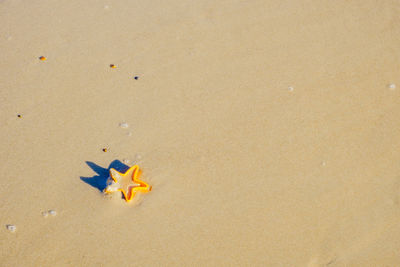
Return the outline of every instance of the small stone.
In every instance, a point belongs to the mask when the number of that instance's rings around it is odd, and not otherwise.
[[[138,76],[134,76],[134,79],[137,80],[140,78]]]
[[[391,85],[390,83],[388,87],[390,88],[388,89],[395,90],[396,89],[396,85],[393,83]]]
[[[50,210],[49,209],[48,214],[52,216],[56,216],[57,214],[58,213],[54,210]]]
[[[112,64],[110,64],[110,68],[116,68],[116,65]]]
[[[294,87],[290,86],[288,88],[289,91],[293,91],[294,89]]]
[[[109,150],[107,148],[103,148],[102,150],[103,152],[107,152]]]
[[[41,56],[38,58],[42,61],[46,61],[48,59],[46,57],[42,56]]]
[[[9,230],[11,232],[15,232],[17,228],[15,225],[7,224],[6,226],[7,230]]]
[[[130,160],[128,159],[123,159],[123,163],[125,164],[129,164],[130,162]]]
[[[17,115],[18,118],[22,118],[22,115],[20,114]]]

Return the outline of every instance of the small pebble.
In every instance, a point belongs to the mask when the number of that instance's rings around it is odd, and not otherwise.
[[[103,152],[107,152],[109,150],[107,148],[103,148],[102,150]]]
[[[116,65],[112,64],[110,64],[110,68],[116,68]]]
[[[396,89],[396,85],[393,83],[391,85],[390,83],[388,87],[390,87],[388,88],[392,90]]]
[[[52,216],[56,216],[57,214],[58,213],[54,210],[50,210],[49,209],[48,214]]]
[[[18,118],[22,118],[22,115],[20,114],[17,115]]]
[[[48,60],[47,59],[47,58],[43,56],[41,56],[38,58],[42,61]]]
[[[121,123],[118,125],[122,128],[128,128],[129,127],[128,123],[124,122],[122,123]]]
[[[44,218],[48,217],[48,213],[49,212],[45,211],[41,213],[43,217],[46,217]]]
[[[128,159],[123,159],[123,163],[125,164],[129,164],[130,162],[130,160]]]
[[[9,224],[7,225],[6,226],[7,230],[9,230],[11,232],[15,232],[17,228],[15,227],[17,226]]]
[[[134,79],[137,80],[140,78],[138,76],[134,76]]]
[[[289,87],[288,88],[289,91],[293,91],[294,89],[295,88],[291,86]]]

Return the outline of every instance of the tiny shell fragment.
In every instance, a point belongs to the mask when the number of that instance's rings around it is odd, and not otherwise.
[[[49,214],[52,216],[56,216],[57,214],[58,213],[54,210],[49,210],[48,213]]]
[[[11,232],[15,232],[17,228],[15,227],[17,226],[9,224],[7,225],[6,226],[7,230],[9,230]]]

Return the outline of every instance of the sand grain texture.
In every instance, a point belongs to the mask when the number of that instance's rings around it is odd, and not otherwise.
[[[169,265],[230,266],[398,266],[400,262],[400,148],[400,3],[396,1],[208,1],[76,1],[37,1],[8,0],[0,2],[0,68],[0,146],[1,171],[0,186],[0,258],[2,266],[150,266]],[[143,169],[142,179],[153,186],[152,192],[141,196],[133,206],[117,198],[105,198],[98,190],[79,179],[98,175],[85,162],[91,162],[106,169],[113,161],[125,159],[138,163]],[[57,210],[57,216],[45,218],[40,213],[52,209]],[[7,224],[17,225],[16,233],[10,233],[6,228]],[[121,122],[129,123],[129,130],[118,127]]]

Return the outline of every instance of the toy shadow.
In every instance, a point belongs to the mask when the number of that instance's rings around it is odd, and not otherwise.
[[[92,177],[80,177],[80,179],[91,186],[97,188],[101,193],[105,189],[107,185],[107,181],[109,177],[109,171],[112,167],[113,168],[120,172],[124,172],[129,169],[129,167],[118,160],[114,160],[114,161],[110,163],[110,165],[106,168],[101,167],[94,163],[86,160],[86,164],[94,171],[98,174]]]

